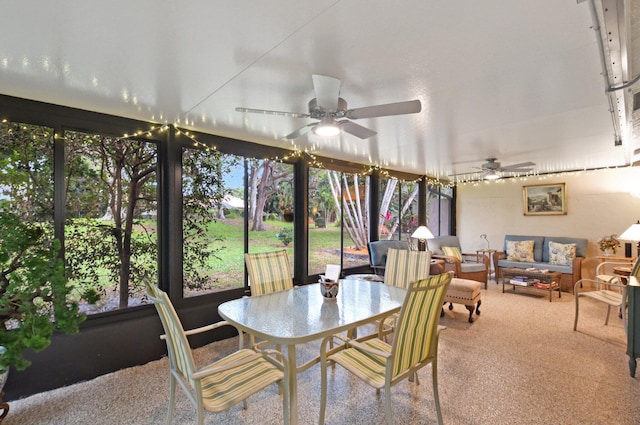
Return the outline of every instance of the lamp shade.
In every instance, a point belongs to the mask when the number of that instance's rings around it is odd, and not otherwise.
[[[627,229],[619,236],[619,239],[630,241],[640,241],[640,219],[637,223],[633,224]]]
[[[421,240],[421,241],[434,238],[434,236],[429,229],[425,226],[419,226],[413,233],[410,237],[415,238]]]

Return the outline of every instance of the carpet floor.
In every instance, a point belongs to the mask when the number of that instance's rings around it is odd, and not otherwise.
[[[606,307],[588,300],[582,301],[578,331],[573,331],[574,297],[570,294],[555,295],[551,304],[546,293],[533,290],[501,291],[501,287],[492,282],[482,293],[481,314],[474,323],[467,323],[467,309],[457,304],[452,311],[446,309],[440,324],[447,326],[440,339],[438,372],[441,403],[445,425],[556,424],[612,424],[631,425],[640,423],[640,383],[629,375],[626,341],[621,319],[613,312],[608,326],[604,326]],[[122,370],[80,383],[11,402],[10,412],[2,425],[149,424],[166,423],[166,408],[168,397],[168,359],[164,358],[145,365]],[[329,374],[327,424],[384,424],[384,401],[373,390],[338,367]],[[419,372],[420,386],[405,381],[392,389],[393,409],[397,424],[437,424],[431,384],[431,368],[427,366]],[[206,424],[283,424],[281,398],[273,386],[249,398],[248,410],[238,405],[225,412],[206,415]],[[320,367],[316,365],[298,376],[299,424],[317,424],[319,405]],[[235,349],[238,342],[236,338],[215,343],[195,350],[196,361],[203,365]],[[175,424],[195,424],[194,410],[184,395],[178,391]],[[317,355],[318,343],[301,346],[301,360]]]

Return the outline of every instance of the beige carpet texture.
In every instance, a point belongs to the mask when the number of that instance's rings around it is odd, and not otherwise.
[[[571,294],[554,295],[552,303],[545,291],[508,289],[503,295],[501,286],[492,281],[487,290],[482,290],[481,314],[474,323],[467,323],[468,312],[462,305],[454,305],[453,312],[446,308],[441,324],[447,326],[440,340],[438,373],[441,404],[445,425],[551,424],[612,424],[631,425],[640,423],[640,382],[629,374],[626,339],[621,319],[613,311],[608,327],[604,325],[606,306],[582,299],[578,332],[573,331],[575,301]],[[166,424],[168,393],[168,361],[166,357],[145,365],[126,369],[85,382],[10,402],[10,412],[2,425],[101,424]],[[325,424],[384,424],[384,396],[338,368],[329,372],[328,403]],[[431,366],[419,371],[420,385],[405,381],[392,389],[393,410],[396,424],[437,424],[431,384]],[[240,404],[223,413],[205,415],[205,424],[250,424],[263,425],[283,423],[281,398],[274,385],[248,399],[248,410]],[[317,365],[298,375],[299,424],[318,424],[320,387],[320,367]],[[202,366],[237,348],[237,338],[211,344],[195,350],[196,361]],[[174,424],[193,424],[196,417],[194,409],[179,390]],[[318,343],[301,346],[299,361],[317,355]]]

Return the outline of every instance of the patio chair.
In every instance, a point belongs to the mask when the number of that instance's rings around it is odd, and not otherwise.
[[[477,252],[472,254],[463,252],[457,236],[442,236],[427,240],[428,248],[432,253],[432,258],[441,259],[445,261],[445,271],[453,271],[458,278],[473,280],[484,283],[484,288],[487,289],[490,266],[490,258],[486,255]]]
[[[407,289],[410,283],[419,280],[426,279],[430,274],[431,253],[428,251],[411,251],[403,249],[398,249],[390,248],[387,252],[384,279],[385,284]],[[398,314],[392,314],[379,322],[378,327],[378,331],[379,337],[383,337],[389,334],[393,331]]]
[[[242,401],[247,409],[246,399],[252,395],[274,383],[284,389],[283,414],[285,425],[289,422],[289,412],[288,372],[284,356],[279,352],[272,350],[259,351],[250,349],[241,349],[207,366],[196,369],[187,336],[215,329],[229,324],[224,321],[185,332],[167,294],[150,283],[146,283],[148,297],[154,304],[160,317],[165,333],[160,337],[166,341],[170,367],[170,393],[167,423],[171,424],[173,420],[176,384],[180,386],[197,411],[197,424],[204,424],[204,411],[219,412],[227,409]]]
[[[393,424],[393,417],[391,401],[391,387],[405,379],[410,378],[420,369],[428,364],[432,364],[433,391],[438,423],[443,424],[437,385],[437,365],[439,333],[444,328],[438,325],[443,299],[452,277],[451,273],[445,273],[411,283],[401,309],[393,341],[391,345],[378,338],[364,338],[355,340],[336,335],[325,338],[321,345],[321,399],[319,424],[324,424],[327,395],[327,367],[329,363],[338,364],[378,391],[385,389],[385,416],[388,424]],[[334,339],[338,340],[342,343],[327,351],[327,344]]]
[[[601,262],[596,269],[596,279],[579,279],[574,286],[575,308],[574,325],[573,330],[577,331],[577,326],[579,314],[579,302],[582,297],[588,298],[607,305],[607,313],[604,324],[608,325],[611,307],[619,307],[625,333],[627,333],[626,311],[627,293],[627,285],[622,282],[621,276],[617,276],[608,274],[607,269],[613,265],[629,265],[629,263]],[[631,267],[630,276],[640,277],[640,256]],[[583,287],[584,282],[589,282],[596,288],[593,290],[579,291],[579,287]]]
[[[245,253],[245,261],[248,273],[251,293],[254,296],[290,289],[293,287],[293,281],[289,259],[285,250],[255,253]]]
[[[370,266],[373,270],[375,274],[384,275],[385,271],[388,250],[392,248],[397,249],[409,250],[410,246],[407,241],[395,240],[383,240],[379,241],[372,241],[367,244],[368,249]]]

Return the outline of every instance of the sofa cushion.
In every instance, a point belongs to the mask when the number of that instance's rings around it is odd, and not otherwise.
[[[459,240],[457,236],[441,236],[431,239],[427,239],[427,244],[429,249],[433,254],[444,255],[444,251],[442,249],[443,246],[452,247],[456,247],[460,248],[460,244]]]
[[[513,241],[534,240],[534,262],[543,262],[543,248],[544,236],[533,236],[511,235],[505,235],[504,252],[507,252],[507,241]],[[561,243],[566,243],[565,241]]]
[[[498,267],[505,268],[535,268],[541,270],[557,271],[566,274],[572,274],[572,266],[568,266],[552,265],[548,263],[525,262],[509,261],[505,259],[498,260]]]
[[[551,241],[548,242],[549,248],[549,265],[561,265],[568,266],[572,265],[573,261],[576,256],[576,243],[567,244],[563,244]]]
[[[587,250],[588,240],[583,238],[561,237],[545,237],[544,239],[542,259],[537,261],[549,262],[549,242],[551,241],[563,244],[567,244],[576,243],[576,257],[586,257]]]
[[[484,263],[469,262],[464,262],[460,264],[460,268],[462,273],[469,273],[486,271],[486,267],[485,267]]]
[[[521,241],[507,241],[507,248],[506,252],[507,256],[507,260],[511,261],[524,262],[534,262],[534,240],[525,240]]]

